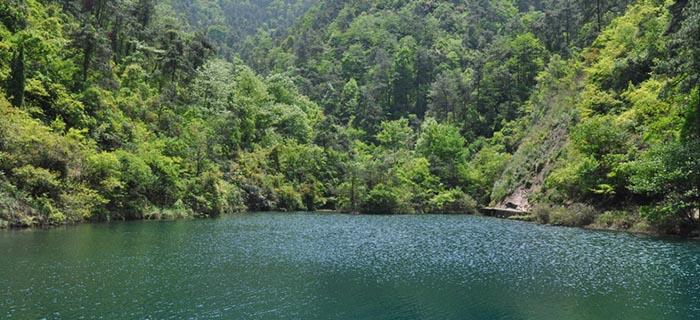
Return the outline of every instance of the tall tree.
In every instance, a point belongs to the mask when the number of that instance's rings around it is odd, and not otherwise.
[[[24,93],[26,77],[25,73],[24,52],[24,45],[20,42],[11,62],[11,69],[9,77],[7,81],[7,92],[10,97],[10,101],[14,107],[21,107],[24,100]]]
[[[404,116],[413,111],[415,100],[416,62],[415,41],[412,37],[408,37],[401,40],[401,47],[397,52],[394,59],[393,75],[392,80],[392,103],[390,111],[395,117]]]

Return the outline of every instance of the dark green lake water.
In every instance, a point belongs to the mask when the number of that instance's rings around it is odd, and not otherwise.
[[[700,319],[700,244],[696,241],[672,241],[626,234],[551,227],[472,216],[362,216],[307,214],[253,214],[206,220],[167,222],[138,222],[86,225],[49,230],[0,231],[0,318],[13,319],[57,318],[152,319],[218,318],[231,319],[650,319]]]

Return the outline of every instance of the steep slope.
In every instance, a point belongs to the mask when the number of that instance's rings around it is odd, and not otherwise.
[[[667,232],[686,233],[697,226],[698,188],[698,174],[691,168],[697,165],[697,133],[693,133],[697,125],[693,116],[699,105],[697,82],[681,69],[674,69],[674,56],[692,49],[693,43],[682,44],[676,41],[687,35],[676,30],[697,29],[692,18],[697,12],[697,4],[639,1],[629,7],[625,15],[612,21],[592,45],[571,61],[568,72],[557,78],[556,83],[569,85],[568,90],[555,90],[541,86],[530,99],[536,113],[544,113],[543,119],[536,116],[526,123],[527,133],[491,192],[493,201],[503,206],[512,201],[528,209],[532,203],[570,205],[576,202],[588,203],[607,213],[586,222],[601,227],[625,227],[649,221],[663,226]],[[539,96],[550,97],[544,104]],[[626,215],[619,210],[633,212]],[[545,81],[541,75],[539,85]]]
[[[528,1],[472,1],[323,1],[303,17],[280,42],[277,50],[265,50],[252,53],[248,60],[264,63],[255,67],[263,71],[291,72],[304,83],[303,90],[342,125],[354,117],[353,124],[374,133],[382,120],[393,120],[413,114],[420,120],[427,114],[441,121],[455,121],[467,137],[489,136],[501,128],[504,122],[514,120],[522,115],[519,106],[526,100],[535,84],[535,77],[552,53],[567,55],[592,41],[600,27],[624,10],[625,2],[599,1],[599,7],[591,7],[589,2],[552,1],[545,4]],[[562,41],[558,28],[572,29]],[[359,107],[348,99],[356,95]]]
[[[289,165],[300,170],[304,167],[298,163],[284,164],[300,150],[319,150],[311,142],[316,134],[315,129],[323,116],[317,105],[299,93],[291,80],[282,76],[260,77],[239,61],[227,62],[215,57],[207,40],[167,14],[167,9],[147,0],[137,2],[12,0],[0,4],[0,128],[0,227],[50,225],[95,220],[159,218],[164,217],[213,216],[249,208],[265,210],[295,210],[302,207],[299,182],[293,182],[285,173]],[[239,161],[252,168],[254,162],[243,160],[275,149],[278,162],[273,168],[266,160],[252,171],[240,170]],[[323,171],[305,175],[304,182],[317,178]],[[262,206],[258,200],[253,189],[265,193]],[[304,156],[324,156],[307,151]],[[257,179],[264,172],[264,180]]]
[[[226,1],[60,1],[12,0],[0,3],[0,161],[0,226],[42,225],[97,220],[216,215],[241,210],[313,210],[318,208],[373,213],[473,213],[481,205],[516,205],[534,212],[526,218],[555,224],[647,229],[684,234],[698,228],[697,209],[700,203],[698,66],[698,3],[694,1],[514,1],[506,0],[432,1],[428,0],[318,1],[287,31],[250,34],[244,17],[261,17],[264,24],[277,9],[290,13],[281,16],[281,27],[312,2]]]
[[[570,129],[575,123],[578,116],[578,111],[575,106],[582,87],[583,78],[581,65],[577,63],[563,60],[556,60],[551,62],[546,71],[540,74],[537,88],[526,104],[531,113],[523,119],[522,125],[526,132],[502,173],[499,179],[495,183],[491,192],[491,197],[495,205],[502,207],[515,205],[518,209],[528,211],[532,209],[532,204],[543,191],[545,178],[551,173],[554,164],[560,156],[569,138]]]
[[[188,21],[192,28],[206,34],[209,39],[217,46],[223,56],[231,56],[246,50],[250,50],[248,38],[256,35],[262,38],[276,38],[283,35],[288,28],[318,0],[264,0],[244,1],[236,0],[214,1],[199,0],[195,1],[187,0],[171,0],[166,2],[173,11],[183,16],[183,20]]]

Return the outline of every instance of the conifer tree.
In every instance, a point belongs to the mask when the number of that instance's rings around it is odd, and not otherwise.
[[[10,74],[7,83],[7,91],[13,106],[18,107],[22,106],[24,99],[25,77],[24,54],[24,48],[21,43],[12,58]]]

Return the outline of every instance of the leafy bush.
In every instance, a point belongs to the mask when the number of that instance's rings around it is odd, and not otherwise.
[[[12,175],[17,185],[24,190],[35,196],[50,196],[55,197],[60,193],[61,183],[57,174],[46,169],[42,168],[38,168],[31,165],[24,165],[24,166],[12,169]]]
[[[559,206],[539,205],[535,206],[532,210],[532,214],[538,223],[573,227],[585,226],[593,223],[595,216],[595,210],[589,206],[581,204],[575,204],[568,207]]]
[[[460,177],[467,185],[468,192],[476,198],[480,203],[487,204],[491,201],[490,196],[490,192],[496,181],[502,173],[511,158],[510,154],[506,153],[502,146],[498,145],[493,146],[487,145],[480,149],[474,156],[469,163],[464,163],[458,167]]]
[[[401,208],[400,200],[395,191],[383,184],[380,184],[372,188],[362,204],[362,212],[376,214],[387,214],[400,213],[400,206]]]
[[[630,188],[638,193],[661,200],[642,207],[641,216],[654,225],[662,232],[687,234],[700,224],[699,220],[693,216],[695,210],[700,207],[700,160],[700,142],[697,137],[691,137],[692,140],[656,145],[644,152],[638,160],[627,164],[627,168],[631,173]]]
[[[240,211],[243,205],[241,193],[237,187],[223,180],[221,172],[216,167],[203,173],[191,181],[184,201],[194,212],[194,214],[208,216],[218,216],[224,214]]]
[[[432,198],[429,203],[429,211],[433,213],[461,213],[474,214],[478,213],[476,201],[459,189],[451,189],[446,191],[441,192]]]
[[[275,190],[277,195],[278,200],[277,205],[277,209],[284,211],[296,211],[304,208],[301,194],[295,190],[291,185],[285,185]]]
[[[189,208],[188,209],[180,199],[172,207],[166,208],[159,208],[155,207],[145,213],[145,219],[162,220],[168,220],[189,218],[194,216],[194,212]]]
[[[0,228],[7,227],[27,227],[35,225],[35,217],[38,216],[38,212],[30,203],[31,199],[27,195],[20,192],[4,178],[4,175],[0,171]]]
[[[108,203],[108,200],[101,194],[97,191],[83,184],[77,184],[73,183],[68,185],[62,190],[57,202],[61,211],[65,213],[66,217],[65,221],[73,223],[91,219],[95,213]]]
[[[594,220],[593,226],[597,228],[613,229],[618,230],[626,230],[631,228],[638,222],[634,215],[624,211],[607,211],[595,217],[595,222]]]

